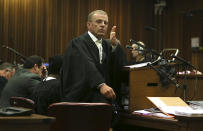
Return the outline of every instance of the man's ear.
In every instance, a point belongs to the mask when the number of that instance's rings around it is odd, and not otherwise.
[[[89,29],[91,23],[88,21],[87,22],[87,28]]]
[[[35,71],[38,69],[38,65],[36,64],[34,64],[34,67],[33,67]]]

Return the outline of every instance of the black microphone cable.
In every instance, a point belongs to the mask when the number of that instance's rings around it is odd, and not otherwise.
[[[184,64],[185,64],[193,68],[194,69],[196,69],[191,63],[187,61],[180,57],[176,56],[173,54],[170,56],[181,62]]]
[[[171,83],[177,87],[175,88],[179,88],[181,86],[179,84],[175,82],[173,78],[171,78],[171,76],[161,70],[160,70],[156,68],[150,64],[147,64],[147,66],[148,66],[157,72],[160,76],[165,78]]]

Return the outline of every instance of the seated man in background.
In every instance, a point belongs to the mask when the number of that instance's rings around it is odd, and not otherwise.
[[[0,67],[0,95],[1,97],[1,93],[7,82],[10,78],[14,75],[15,71],[16,70],[14,65],[10,63],[5,62],[1,64]]]
[[[138,64],[143,62],[147,62],[146,61],[144,50],[143,48],[138,46],[139,45],[133,44],[132,45],[132,49],[131,54],[132,52],[132,58],[130,62],[129,61],[129,65]],[[140,44],[144,46],[146,45],[141,41],[138,41],[139,43]]]
[[[39,84],[37,86],[34,91],[33,96],[32,94],[33,98],[31,98],[35,101],[36,105],[36,112],[40,114],[46,115],[47,113],[48,106],[53,103],[60,102],[60,97],[59,90],[61,85],[60,78],[60,72],[62,65],[63,60],[63,56],[59,55],[55,55],[57,56],[50,57],[48,63],[49,63],[48,70],[48,77],[47,77]]]
[[[10,106],[9,99],[10,101],[10,97],[16,96],[21,97],[30,98],[35,86],[41,82],[42,72],[42,71],[44,68],[43,62],[44,62],[42,58],[39,56],[33,55],[35,56],[31,56],[26,59],[22,69],[18,69],[15,74],[8,82],[2,92],[0,100],[0,105],[4,107]]]
[[[142,63],[149,61],[146,57],[146,52],[143,48],[138,46],[136,43],[132,43],[131,47],[130,45],[129,47],[131,55],[131,60],[127,62],[127,65],[132,65]],[[121,102],[121,107],[124,109],[128,110],[129,98],[129,71],[124,70],[121,75],[122,76],[121,81],[122,79],[121,90],[122,95]],[[145,44],[141,41],[138,41],[137,43],[144,46],[145,48]]]

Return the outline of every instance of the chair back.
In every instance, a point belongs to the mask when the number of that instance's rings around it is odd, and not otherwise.
[[[65,102],[61,102],[59,103],[55,103],[50,105],[48,109],[48,114],[51,116],[56,117],[56,122],[52,125],[51,130],[52,131],[109,131],[112,117],[112,109],[111,105],[104,103],[77,103]]]
[[[32,100],[27,98],[21,97],[11,97],[10,100],[10,104],[11,106],[20,107],[28,108],[33,110],[34,113],[35,111],[35,102]]]

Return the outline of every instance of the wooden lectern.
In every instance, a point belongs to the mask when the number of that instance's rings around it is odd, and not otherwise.
[[[166,86],[162,86],[160,81],[160,77],[157,72],[149,67],[139,67],[141,68],[129,69],[128,68],[129,72],[129,111],[131,112],[135,110],[145,109],[147,108],[156,107],[145,97],[159,97],[174,96],[181,97],[183,94],[183,90],[179,88],[176,88],[174,85],[170,84]]]

